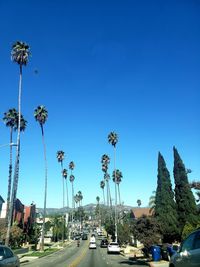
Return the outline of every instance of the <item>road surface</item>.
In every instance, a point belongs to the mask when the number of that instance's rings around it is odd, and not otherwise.
[[[101,243],[97,239],[97,249],[88,249],[89,241],[87,240],[80,242],[80,247],[77,247],[76,242],[72,242],[69,246],[57,252],[45,257],[37,259],[31,262],[21,264],[21,266],[28,267],[117,267],[121,266],[121,267],[132,266],[139,267],[146,266],[148,265],[137,264],[129,260],[125,257],[121,255],[111,254],[107,254],[107,248],[100,248],[99,244]]]

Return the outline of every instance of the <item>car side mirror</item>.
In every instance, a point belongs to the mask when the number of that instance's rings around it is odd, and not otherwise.
[[[180,252],[180,256],[183,257],[187,257],[189,254],[187,250],[183,250],[185,251]]]
[[[3,259],[3,256],[0,256],[0,261],[4,260]]]

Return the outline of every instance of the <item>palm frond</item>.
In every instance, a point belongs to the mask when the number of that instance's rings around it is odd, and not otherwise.
[[[46,106],[41,105],[37,107],[34,112],[34,116],[36,120],[37,121],[38,121],[40,125],[46,124],[45,123],[48,117],[48,112],[45,107]]]
[[[11,54],[11,60],[22,66],[23,65],[27,65],[29,58],[30,54],[31,56],[30,49],[29,45],[24,42],[18,41],[17,42],[13,44]]]
[[[110,132],[110,134],[108,136],[108,142],[115,147],[118,141],[118,135],[114,132]]]

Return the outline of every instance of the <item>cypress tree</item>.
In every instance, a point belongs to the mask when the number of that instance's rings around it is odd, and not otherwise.
[[[186,223],[187,222],[188,222],[194,226],[197,224],[198,217],[197,216],[197,209],[194,196],[191,190],[188,180],[187,173],[187,169],[186,169],[182,160],[176,148],[174,147],[173,146],[174,158],[174,167],[173,174],[174,172],[175,191],[175,195],[177,210],[179,224],[180,234],[181,234]]]
[[[170,175],[168,170],[164,159],[160,152],[159,151],[158,158],[158,165],[157,186],[155,202],[155,216],[160,226],[162,235],[163,237],[163,242],[170,242],[174,241],[177,237],[178,233],[178,223],[177,218],[176,205],[174,199],[174,193],[172,189],[172,183],[171,185]]]

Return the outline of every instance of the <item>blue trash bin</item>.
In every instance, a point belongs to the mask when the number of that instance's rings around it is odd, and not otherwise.
[[[152,246],[150,250],[151,252],[153,261],[159,261],[161,258],[161,251],[160,246]]]

